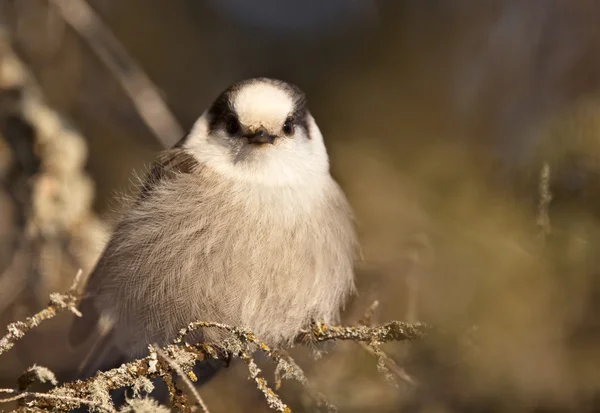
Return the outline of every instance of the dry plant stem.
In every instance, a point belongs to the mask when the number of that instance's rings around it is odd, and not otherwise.
[[[0,313],[3,313],[4,311],[22,291],[26,289],[28,280],[19,269],[19,266],[22,265],[22,260],[27,260],[31,258],[29,252],[26,248],[27,243],[25,239],[26,235],[23,235],[9,265],[0,276]]]
[[[172,374],[169,374],[162,377],[163,381],[167,386],[169,394],[169,400],[171,405],[176,411],[180,411],[184,413],[191,413],[191,408],[186,396],[181,390],[176,387],[175,381]]]
[[[406,276],[407,300],[405,317],[408,322],[414,322],[418,319],[419,297],[419,287],[421,276],[419,269],[418,258],[415,257],[412,261],[410,268]],[[417,256],[417,253],[413,254]]]
[[[188,389],[194,397],[204,413],[210,413],[210,412],[207,406],[196,388],[189,378],[187,374],[183,371],[182,367],[178,364],[156,345],[154,345],[154,349],[160,357],[164,359],[169,365],[181,378]]]
[[[374,340],[368,343],[362,342],[358,342],[359,345],[368,352],[377,358],[377,369],[384,374],[387,381],[392,385],[398,388],[398,384],[393,374],[404,381],[412,385],[416,385],[416,381],[401,367],[382,350],[380,346],[381,343]],[[359,324],[367,326],[371,326],[371,323],[373,316],[379,305],[379,301],[376,299],[366,311],[362,320],[359,320]]]
[[[549,213],[549,208],[552,197],[550,189],[550,167],[548,163],[544,163],[540,171],[539,186],[538,190],[539,192],[539,200],[537,224],[540,228],[541,236],[543,240],[551,231],[551,223]]]
[[[280,354],[272,349],[265,343],[257,339],[252,332],[245,329],[229,326],[221,323],[211,322],[193,322],[180,331],[178,338],[175,340],[174,344],[180,344],[187,334],[200,328],[216,328],[230,332],[236,336],[243,344],[254,344],[262,351],[274,361],[280,363],[280,367],[293,377],[298,378],[301,382],[304,378],[304,374],[298,366],[289,364],[287,360]]]
[[[281,378],[294,379],[301,383],[308,392],[309,396],[316,401],[317,406],[326,408],[329,413],[338,413],[338,408],[330,402],[328,400],[307,378],[300,366],[298,366],[293,358],[288,354],[284,352],[281,356],[281,358],[278,363],[275,371],[276,391],[281,387]]]
[[[386,378],[392,385],[397,386],[398,384],[393,376],[391,378],[387,376],[390,372],[404,381],[412,385],[417,385],[416,380],[409,375],[405,370],[379,348],[375,349],[372,344],[367,344],[360,341],[359,345],[368,352],[378,358],[378,369],[386,373]]]
[[[53,317],[58,313],[65,310],[69,310],[78,316],[82,316],[76,308],[77,300],[76,292],[83,272],[79,270],[69,291],[65,294],[54,293],[50,295],[50,303],[48,307],[33,316],[29,317],[24,321],[20,321],[12,323],[7,326],[7,333],[0,341],[0,355],[12,348],[19,339],[23,338],[26,333],[33,328],[37,327],[40,323]]]
[[[395,387],[400,387],[395,377],[390,370],[387,365],[387,361],[390,358],[381,350],[380,343],[373,341],[367,345],[361,342],[360,344],[370,349],[369,352],[375,356],[377,360],[377,368],[379,372],[383,374],[385,378],[388,383]]]
[[[217,328],[223,330],[228,331],[238,338],[242,343],[255,345],[269,357],[277,363],[275,382],[277,390],[281,384],[280,371],[283,371],[283,377],[288,378],[293,378],[303,384],[317,402],[317,404],[327,407],[329,411],[334,412],[338,409],[325,399],[326,398],[314,389],[310,385],[301,368],[290,358],[286,357],[270,348],[267,344],[261,341],[251,332],[245,329],[229,326],[221,323],[209,322],[192,322],[185,328],[181,330],[178,337],[175,341],[176,344],[181,342],[187,334],[200,328]],[[273,398],[278,396],[269,388],[265,379],[259,376],[253,377],[252,367],[257,369],[257,376],[260,371],[252,359],[244,353],[240,356],[247,364],[250,370],[251,376],[265,396],[269,405],[283,406],[288,407]],[[292,411],[288,409],[278,411]]]
[[[368,326],[372,324],[372,319],[374,315],[380,304],[378,300],[374,300],[373,302],[365,312],[363,319],[359,320],[359,324]]]
[[[174,371],[165,363],[156,363],[156,353],[145,358],[132,361],[117,368],[104,372],[100,372],[85,381],[76,381],[63,384],[38,397],[36,393],[27,393],[35,399],[28,403],[28,407],[52,409],[56,411],[67,411],[82,404],[93,405],[98,405],[98,401],[94,400],[94,395],[100,393],[106,393],[111,390],[133,385],[141,378],[149,379],[171,375]],[[268,385],[267,381],[260,375],[260,371],[251,357],[244,351],[238,355],[245,361],[249,368],[251,377],[265,396],[270,406],[281,412],[291,412],[288,408]],[[202,345],[181,347],[171,345],[164,350],[168,353],[172,351],[183,350],[190,353],[193,357],[193,362],[201,361],[213,356],[207,347]],[[245,330],[217,323],[191,323],[197,325],[217,325],[229,331],[245,332]],[[385,330],[389,327],[369,327],[368,332],[377,332],[380,328]],[[102,404],[104,411],[113,409],[111,405]],[[378,333],[391,340],[391,333]],[[340,339],[340,333],[331,335],[332,339]],[[321,337],[318,341],[326,341],[328,338]],[[398,336],[400,332],[396,331],[392,335]],[[342,330],[355,328],[353,327],[341,328]],[[289,367],[290,371],[294,372],[293,367]],[[327,327],[328,330],[339,329]],[[252,337],[252,333],[244,332]],[[352,339],[347,336],[343,339]],[[321,325],[321,329],[326,328]]]
[[[0,402],[30,399],[25,403],[26,409],[46,409],[59,412],[67,412],[83,404],[100,410],[113,412],[115,409],[108,391],[134,385],[158,377],[166,378],[167,385],[171,379],[171,391],[178,397],[181,393],[175,387],[171,377],[176,371],[184,378],[183,369],[178,370],[169,363],[168,358],[162,357],[167,363],[158,363],[156,351],[151,351],[149,356],[122,365],[118,368],[103,372],[99,372],[94,376],[83,381],[79,380],[62,384],[53,388],[47,393],[39,393],[10,389],[0,389],[0,393],[4,392],[13,396]],[[182,329],[175,343],[180,344],[187,333],[193,330],[206,327],[218,328],[231,332],[238,340],[236,354],[248,365],[250,376],[264,395],[269,406],[277,411],[287,413],[292,411],[268,385],[251,355],[257,347],[277,363],[278,375],[282,370],[284,378],[293,378],[307,386],[308,381],[299,366],[290,358],[286,358],[261,341],[248,330],[219,323],[209,322],[195,322]],[[412,324],[393,321],[382,326],[332,327],[321,324],[315,324],[312,329],[302,333],[317,341],[340,340],[350,340],[367,343],[377,343],[415,339],[424,337],[428,328],[425,324]],[[32,328],[62,311],[69,310],[80,316],[76,309],[78,284],[81,277],[80,270],[67,294],[52,294],[49,306],[44,310],[23,322],[16,322],[9,326],[7,335],[0,340],[0,351],[5,352],[14,346],[14,342],[21,338]],[[175,354],[182,351],[189,355],[188,363],[192,365],[204,360],[217,357],[213,347],[201,344],[193,345],[169,345],[161,351],[165,354]],[[39,378],[52,381],[53,374],[38,369]],[[319,401],[332,411],[336,409],[317,394]],[[174,401],[182,401],[182,407],[190,408],[184,399],[178,398]]]
[[[124,364],[117,368],[103,372],[99,372],[94,376],[83,381],[79,380],[62,384],[41,395],[57,396],[64,402],[61,406],[47,401],[45,397],[37,397],[35,393],[30,394],[36,398],[27,405],[30,407],[52,409],[56,411],[68,411],[84,403],[90,405],[102,405],[105,410],[113,409],[111,405],[94,400],[95,394],[107,394],[109,391],[133,385],[142,378],[151,379],[170,375],[174,372],[169,366],[162,363],[156,363],[156,354]],[[204,360],[207,356],[201,349],[193,348],[198,351],[193,352],[194,362]],[[173,349],[173,346],[168,346],[166,350]],[[68,398],[62,397],[68,393]]]
[[[15,394],[15,396],[7,398],[0,399],[0,404],[16,401],[26,398],[45,399],[50,401],[54,400],[64,402],[68,404],[79,405],[83,404],[100,409],[104,411],[114,412],[116,410],[109,406],[105,406],[100,403],[76,397],[64,396],[47,393],[42,393],[25,391],[23,392],[13,389],[0,389],[0,393]]]
[[[245,361],[248,366],[250,376],[255,382],[259,390],[263,393],[270,408],[282,413],[291,413],[292,411],[268,385],[267,381],[260,374],[261,371],[256,364],[253,358],[245,353],[243,353],[239,356]]]
[[[311,330],[304,330],[302,334],[307,334],[314,337],[315,341],[348,340],[368,343],[375,341],[380,343],[420,339],[424,338],[430,328],[426,323],[408,323],[397,321],[392,321],[380,326],[352,326],[348,327],[338,326],[329,326],[322,324],[315,324]]]
[[[49,0],[58,10],[63,18],[88,44],[118,80],[132,101],[137,111],[148,127],[164,147],[170,147],[183,137],[184,132],[176,119],[163,100],[158,89],[143,71],[128,54],[122,45],[91,7],[83,0]]]

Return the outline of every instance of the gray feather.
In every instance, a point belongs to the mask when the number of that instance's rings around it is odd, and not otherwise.
[[[306,202],[304,188],[267,187],[231,181],[197,164],[185,171],[173,169],[168,177],[158,171],[152,174],[153,183],[151,193],[146,189],[133,208],[124,215],[91,277],[88,292],[93,298],[96,306],[113,320],[117,346],[133,355],[144,353],[148,343],[166,344],[175,337],[179,329],[195,320],[216,321],[252,329],[260,338],[274,345],[289,343],[313,317],[336,323],[340,306],[353,288],[353,261],[356,244],[350,211],[342,192],[331,178],[312,202]],[[158,164],[176,164],[178,159],[189,162],[189,158],[182,148],[165,152]],[[205,340],[219,340],[219,335],[207,330]],[[84,315],[80,323],[93,322]]]
[[[70,340],[76,345],[100,330],[94,326],[101,321],[111,328],[110,338],[102,346],[114,346],[128,358],[145,355],[149,343],[167,344],[173,340],[181,328],[194,321],[213,321],[250,329],[262,340],[274,347],[288,345],[313,318],[335,324],[346,298],[354,291],[353,268],[357,245],[351,211],[342,191],[329,174],[327,154],[319,130],[307,110],[298,111],[298,91],[276,82],[257,80],[223,94],[227,106],[214,105],[195,125],[187,141],[161,154],[141,186],[138,197],[128,206],[88,282],[83,317],[74,324]],[[291,112],[300,117],[294,136],[281,136],[271,148],[255,148],[236,136],[228,136],[217,108],[237,111],[248,127],[262,125],[276,135]],[[215,344],[222,340],[223,334],[212,328],[187,338]]]

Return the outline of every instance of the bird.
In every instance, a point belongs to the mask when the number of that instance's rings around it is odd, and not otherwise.
[[[299,87],[281,80],[263,77],[244,79],[229,86],[196,121],[188,134],[172,147],[159,153],[121,216],[104,250],[88,278],[78,308],[83,316],[75,318],[69,333],[69,342],[75,349],[92,341],[90,353],[79,370],[83,378],[148,354],[148,344],[167,345],[175,339],[180,329],[195,321],[211,321],[248,329],[263,342],[276,348],[292,345],[299,332],[314,320],[336,323],[345,304],[355,291],[354,270],[358,246],[354,215],[344,192],[331,175],[328,155],[322,134],[308,109],[306,95]],[[223,336],[218,330],[206,328],[192,336],[196,342],[218,345]]]

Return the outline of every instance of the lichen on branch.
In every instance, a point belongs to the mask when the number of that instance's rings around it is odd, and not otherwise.
[[[53,374],[48,370],[35,366],[27,370],[19,380],[19,386],[14,389],[0,389],[0,394],[7,395],[0,403],[19,401],[21,409],[45,409],[63,413],[84,404],[100,411],[117,411],[108,392],[124,387],[134,387],[134,396],[139,399],[142,387],[148,393],[153,389],[149,379],[160,377],[174,385],[169,387],[172,400],[183,406],[201,405],[204,410],[209,411],[197,392],[191,392],[195,400],[189,400],[186,394],[177,390],[173,380],[174,375],[182,376],[188,387],[194,379],[193,367],[199,362],[211,359],[241,358],[248,366],[249,376],[263,394],[269,407],[280,412],[288,413],[292,410],[269,385],[252,356],[257,352],[262,352],[277,365],[275,379],[277,390],[281,385],[281,378],[294,379],[302,384],[317,403],[331,411],[338,410],[311,386],[303,371],[290,356],[270,347],[251,331],[247,329],[215,322],[196,321],[183,328],[172,344],[160,349],[150,346],[150,354],[146,357],[131,361],[111,370],[99,372],[91,378],[55,385]],[[342,340],[348,340],[375,346],[379,365],[385,356],[379,348],[379,343],[420,339],[425,337],[429,328],[426,324],[392,321],[380,326],[361,325],[357,326],[330,326],[315,321],[309,329],[303,330],[299,336],[299,341],[320,342]],[[80,316],[75,306],[79,299],[78,284],[82,274],[80,270],[68,292],[63,294],[53,293],[48,307],[23,321],[12,322],[7,328],[7,333],[0,341],[0,355],[10,350],[28,331],[61,312],[70,311]],[[196,344],[182,343],[188,333],[203,328],[216,328],[230,333],[231,337],[223,342],[218,348],[200,343]],[[31,392],[26,390],[31,381],[49,381],[55,386],[46,393]],[[390,370],[379,368],[387,375],[391,374]]]

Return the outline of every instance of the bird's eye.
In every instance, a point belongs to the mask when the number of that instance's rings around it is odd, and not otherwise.
[[[292,118],[288,118],[284,123],[282,129],[282,130],[286,135],[290,135],[294,133],[294,125],[293,120]]]
[[[226,130],[229,135],[234,135],[238,133],[240,129],[240,125],[238,121],[235,116],[231,116],[227,119],[226,126]]]

